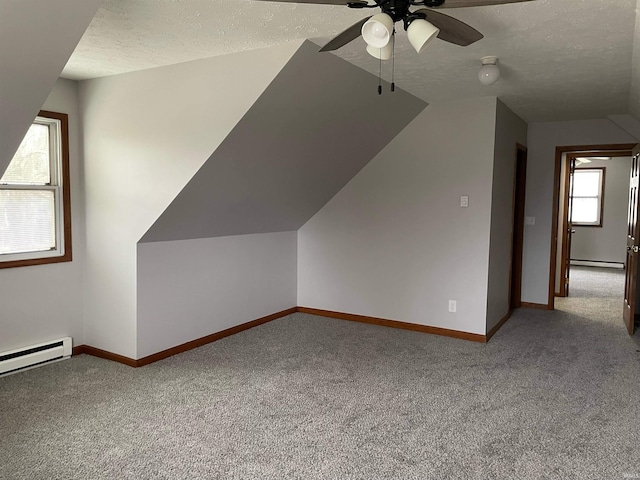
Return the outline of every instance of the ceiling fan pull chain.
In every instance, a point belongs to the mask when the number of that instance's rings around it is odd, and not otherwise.
[[[382,94],[381,75],[382,60],[380,55],[379,64],[379,73],[378,78],[379,82],[378,87],[378,94],[380,95]]]
[[[395,92],[394,72],[395,74],[395,27],[392,34],[391,42],[392,40],[392,65],[391,84],[391,92]]]

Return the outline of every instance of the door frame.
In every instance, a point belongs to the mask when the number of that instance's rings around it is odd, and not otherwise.
[[[629,200],[627,230],[627,248],[625,263],[626,270],[625,275],[625,286],[623,306],[623,320],[630,336],[634,334],[637,315],[637,290],[638,268],[638,242],[640,235],[639,211],[640,207],[638,196],[638,181],[639,177],[640,145],[637,145],[632,152],[632,159],[629,192]]]
[[[524,235],[525,204],[526,192],[526,178],[528,151],[526,146],[516,143],[516,155],[514,173],[513,214],[511,263],[510,273],[509,290],[508,298],[511,310],[522,307],[521,293],[522,295],[522,267],[523,257]]]
[[[570,220],[570,216],[573,209],[572,205],[573,185],[572,181],[575,174],[575,169],[576,159],[579,155],[590,156],[600,155],[605,156],[605,153],[597,152],[586,152],[582,153],[572,152],[568,152],[565,156],[565,168],[564,199],[563,210],[564,214],[562,226],[561,256],[560,265],[563,269],[561,275],[560,293],[554,295],[564,297],[568,296],[568,288],[569,276],[572,233],[576,231],[574,231]]]
[[[570,154],[579,154],[587,156],[632,156],[632,152],[636,145],[635,143],[619,144],[582,145],[562,146],[556,146],[555,153],[554,187],[553,200],[550,266],[549,275],[548,310],[554,310],[556,280],[558,232],[560,200],[563,202],[564,208],[563,228],[561,246],[562,251],[561,262],[566,262],[566,256],[570,254],[567,250],[567,239],[569,190],[565,187],[563,199],[560,198],[561,180],[568,186],[570,171]],[[565,159],[565,179],[561,178],[563,155]],[[565,291],[561,284],[561,292]]]

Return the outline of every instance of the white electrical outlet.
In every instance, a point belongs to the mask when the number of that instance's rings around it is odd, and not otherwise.
[[[460,197],[460,207],[461,207],[465,208],[469,206],[469,196],[465,195],[464,195]]]
[[[457,305],[455,300],[449,300],[449,312],[454,313],[456,312]]]

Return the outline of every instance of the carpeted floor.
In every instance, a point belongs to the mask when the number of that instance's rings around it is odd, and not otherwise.
[[[571,297],[559,301],[555,312],[519,309],[488,345],[400,330],[296,314],[151,365],[136,369],[84,355],[62,362],[0,379],[0,478],[4,480],[73,479],[511,479],[605,479],[640,478],[640,341],[628,336],[621,321],[621,294],[617,297]],[[572,293],[581,292],[576,279]]]
[[[569,297],[574,298],[619,298],[621,302],[624,294],[625,270],[621,269],[575,266],[571,266],[570,271]]]

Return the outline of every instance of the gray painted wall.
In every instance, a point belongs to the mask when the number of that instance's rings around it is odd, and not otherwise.
[[[307,42],[92,80],[81,84],[86,153],[87,247],[85,319],[87,344],[136,358],[296,305],[296,246],[294,230],[312,215],[425,105],[402,91],[381,98],[376,95],[377,78],[332,55],[319,55],[315,45]],[[203,288],[185,293],[183,286],[195,282]],[[224,235],[229,240],[211,238],[195,244],[192,239]],[[135,245],[143,236],[158,246]],[[268,232],[284,231],[285,240]],[[198,263],[195,251],[205,256]],[[252,295],[261,288],[264,294]]]
[[[486,330],[488,268],[496,109],[496,98],[482,98],[439,104],[431,104],[330,201],[298,231],[298,305],[390,319],[484,334]],[[448,313],[448,299],[457,300],[457,313]],[[460,208],[460,195],[469,195],[469,208]]]
[[[52,89],[69,58],[103,0],[45,0],[11,1],[2,0],[0,6],[0,176],[3,174],[30,126]]]
[[[609,262],[626,263],[626,247],[627,219],[629,195],[630,157],[614,157],[609,161],[593,161],[586,165],[581,165],[586,168],[595,167],[606,167],[605,179],[603,224],[602,228],[574,226],[576,233],[572,235],[571,255],[572,259]]]
[[[296,302],[297,235],[295,231],[262,234],[139,244],[137,260],[137,298],[138,302],[137,329],[137,350],[138,358],[295,306]]]
[[[44,104],[43,109],[69,114],[70,189],[71,199],[73,262],[69,262],[36,266],[4,269],[0,269],[0,303],[2,310],[0,317],[0,351],[5,351],[67,336],[73,337],[75,344],[82,344],[84,340],[84,331],[82,319],[82,308],[83,294],[82,271],[84,256],[84,223],[83,192],[81,186],[81,174],[82,164],[80,121],[78,109],[77,83],[69,80],[59,79]]]
[[[634,117],[628,114],[617,114],[608,116],[606,117],[612,121],[622,129],[631,135],[640,143],[640,120],[638,120]]]
[[[137,358],[137,258],[137,242],[216,149],[299,47],[300,41],[286,45],[102,78],[80,83],[81,105],[84,132],[87,252],[86,262],[84,311],[86,343],[131,358]]]
[[[381,97],[375,94],[376,78],[330,54],[318,54],[316,45],[307,42],[299,49],[213,154],[139,243],[137,270],[137,358],[297,305],[297,229],[313,215],[426,105],[403,91]]]
[[[525,225],[523,264],[523,282],[522,301],[547,305],[548,299],[552,223],[557,219],[552,218],[555,157],[555,146],[585,145],[623,143],[635,143],[635,139],[608,119],[597,119],[597,120],[531,123],[528,128],[528,159],[525,215],[535,217],[535,225]]]
[[[510,311],[510,288],[513,234],[513,214],[516,158],[516,144],[527,145],[527,124],[500,101],[498,99],[496,113],[495,141],[491,209],[491,228],[490,237],[486,332],[490,331]]]
[[[399,89],[393,94],[376,95],[377,78],[332,54],[318,53],[317,44],[305,42],[204,165],[143,237],[142,242],[174,240],[297,230],[334,195],[426,106],[425,102]]]

